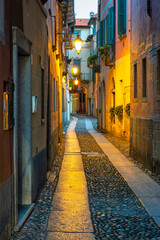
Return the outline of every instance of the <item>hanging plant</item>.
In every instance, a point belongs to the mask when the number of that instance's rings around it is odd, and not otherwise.
[[[107,57],[110,51],[110,49],[113,47],[110,45],[106,45],[102,46],[98,48],[97,49],[99,53],[99,56],[103,59]]]
[[[121,106],[117,106],[115,109],[115,113],[120,121],[121,119],[122,121],[123,115],[123,105],[119,105]]]
[[[130,116],[130,103],[128,103],[125,108],[125,111],[128,116]]]
[[[111,107],[110,110],[110,114],[111,122],[114,122],[115,120],[115,107]]]
[[[94,64],[95,60],[97,60],[98,56],[96,55],[92,55],[88,57],[88,64],[90,65]]]

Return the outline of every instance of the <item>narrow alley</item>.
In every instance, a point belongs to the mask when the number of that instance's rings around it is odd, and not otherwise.
[[[95,119],[85,117],[82,115],[75,115],[64,133],[65,137],[65,151],[63,142],[56,159],[52,167],[48,180],[37,201],[33,212],[20,231],[12,236],[11,240],[28,239],[65,240],[79,240],[83,239],[87,240],[102,239],[160,239],[160,208],[159,204],[160,196],[160,185],[130,161],[101,134],[92,126],[95,126]]]

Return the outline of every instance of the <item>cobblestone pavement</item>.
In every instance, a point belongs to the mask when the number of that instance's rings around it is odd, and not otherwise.
[[[117,137],[112,134],[108,132],[102,133],[104,132],[100,132],[97,128],[97,119],[95,118],[90,118],[90,119],[92,122],[93,126],[95,129],[97,131],[101,133],[107,139],[117,148],[132,162],[144,172],[148,175],[156,182],[160,185],[160,175],[155,173],[154,173],[146,168],[140,163],[134,159],[130,157],[130,147],[129,143],[125,138],[121,138]]]
[[[48,223],[49,213],[50,215],[50,209],[52,205],[52,201],[53,197],[57,184],[63,158],[64,150],[65,138],[64,138],[60,147],[59,147],[57,155],[52,165],[51,173],[54,173],[56,177],[55,177],[54,181],[47,181],[43,187],[43,188],[36,202],[36,205],[33,212],[32,213],[25,223],[21,230],[17,233],[16,233],[12,236],[11,240],[45,240],[46,238],[46,231]]]
[[[154,221],[150,216],[136,196],[132,191],[126,182],[120,174],[115,168],[106,156],[92,156],[86,153],[87,154],[82,156],[87,183],[88,187],[90,208],[91,212],[94,230],[97,239],[107,240],[108,239],[116,240],[117,239],[160,239],[160,230]],[[76,131],[80,146],[82,152],[97,152],[103,155],[103,152],[92,136],[86,131],[85,126],[84,118],[79,118],[76,129]]]

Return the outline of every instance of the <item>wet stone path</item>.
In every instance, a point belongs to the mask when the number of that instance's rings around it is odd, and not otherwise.
[[[80,148],[88,190],[89,206],[91,213],[91,217],[95,238],[98,240],[105,240],[109,239],[113,240],[122,239],[126,240],[131,239],[140,239],[144,240],[151,239],[156,240],[160,239],[160,229],[148,213],[132,190],[130,188],[125,180],[112,164],[94,139],[86,129],[84,117],[79,117],[76,127],[76,132]],[[34,210],[24,225],[20,232],[14,234],[11,239],[14,240],[47,240],[47,234],[48,220],[52,209],[53,203],[52,201],[56,190],[64,153],[64,143],[61,147],[52,167],[51,176],[45,185],[38,199]],[[51,239],[56,240],[62,238],[55,238],[51,237]],[[81,239],[87,240],[85,237]]]
[[[96,156],[89,154],[85,154],[87,155],[82,155],[82,158],[88,187],[90,207],[95,235],[96,239],[100,239],[105,240],[110,239],[114,240],[119,239],[160,239],[160,230],[154,221],[150,216],[134,193],[120,174],[106,156]],[[103,152],[92,136],[86,131],[85,126],[85,118],[79,118],[76,128],[76,131],[80,146],[82,152],[97,152],[103,155]]]

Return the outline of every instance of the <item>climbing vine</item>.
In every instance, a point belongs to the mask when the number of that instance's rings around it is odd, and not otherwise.
[[[125,108],[125,111],[128,116],[130,116],[130,103],[128,103]]]
[[[110,114],[111,122],[114,122],[115,118],[115,107],[111,107],[110,110]]]
[[[115,113],[120,121],[121,119],[122,121],[123,115],[123,105],[119,105],[121,106],[117,106],[115,109]]]

